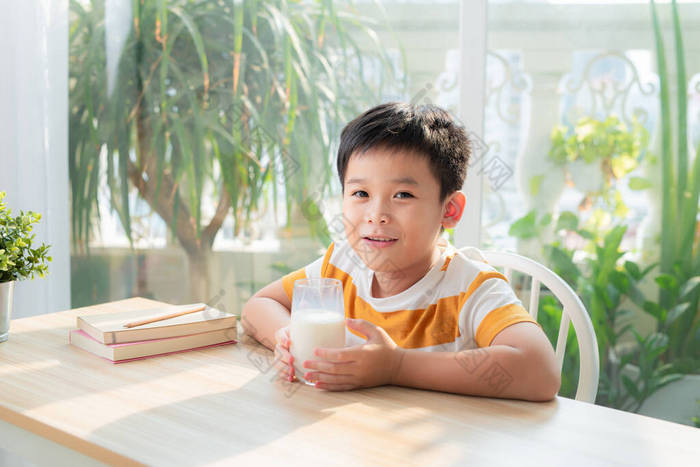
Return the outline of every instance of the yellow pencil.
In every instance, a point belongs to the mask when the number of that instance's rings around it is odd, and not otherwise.
[[[195,308],[189,309],[182,311],[143,320],[129,323],[124,325],[125,328],[130,328],[159,321],[164,320],[199,311],[206,309],[206,304],[202,304],[204,305],[199,305]]]

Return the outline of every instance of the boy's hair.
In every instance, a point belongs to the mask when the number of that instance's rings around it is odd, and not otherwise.
[[[464,129],[455,122],[448,112],[434,105],[415,106],[405,103],[393,103],[382,104],[368,110],[347,124],[342,131],[337,159],[337,167],[341,185],[344,190],[344,178],[350,157],[356,153],[361,154],[372,148],[382,147],[390,150],[404,150],[427,158],[433,174],[440,183],[440,201],[444,201],[447,195],[462,188],[471,151],[469,139]]]

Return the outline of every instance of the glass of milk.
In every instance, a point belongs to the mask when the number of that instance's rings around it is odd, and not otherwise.
[[[304,369],[303,364],[305,360],[319,360],[320,358],[314,355],[314,349],[318,347],[327,348],[340,348],[345,346],[345,315],[343,297],[342,284],[338,279],[322,278],[316,279],[300,279],[295,281],[293,291],[290,330],[290,351],[294,359],[295,375],[302,381],[310,385],[314,385],[304,380],[303,375],[309,369]]]

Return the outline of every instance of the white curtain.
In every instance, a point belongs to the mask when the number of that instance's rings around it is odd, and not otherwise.
[[[12,318],[17,318],[70,309],[69,193],[68,182],[68,0],[42,0],[22,1],[0,0],[0,191],[7,192],[6,202],[16,214],[21,209],[39,212],[42,216],[40,224],[35,228],[36,242],[45,242],[51,245],[50,254],[53,258],[46,278],[18,282],[15,287],[15,305]]]

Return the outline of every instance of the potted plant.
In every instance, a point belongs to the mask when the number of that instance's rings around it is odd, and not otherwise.
[[[644,127],[636,121],[629,125],[612,115],[600,121],[590,117],[581,118],[571,130],[561,125],[554,128],[551,139],[552,145],[548,156],[556,165],[565,166],[568,183],[586,194],[581,206],[594,204],[598,197],[605,205],[616,208],[619,199],[615,183],[635,169],[648,144],[648,134]]]
[[[387,84],[395,82],[389,53],[375,37],[372,22],[351,6],[340,7],[333,2],[264,1],[228,2],[194,2],[186,0],[165,0],[157,2],[124,2],[126,17],[114,19],[127,25],[122,46],[109,26],[115,9],[105,10],[103,1],[71,2],[69,159],[74,244],[86,252],[98,207],[99,174],[104,173],[111,203],[128,238],[132,239],[133,194],[137,194],[166,224],[188,258],[191,300],[203,300],[211,295],[209,271],[214,240],[228,215],[233,215],[233,235],[243,234],[271,199],[275,210],[283,194],[289,230],[295,222],[321,238],[326,228],[323,216],[304,216],[297,207],[328,195],[332,180],[331,147],[343,123],[380,97]],[[378,64],[378,85],[369,84],[362,69],[372,62]]]
[[[567,210],[553,218],[550,212],[538,219],[534,210],[511,225],[510,234],[518,238],[536,238],[547,225],[554,224],[554,241],[542,242],[543,261],[577,291],[590,315],[598,342],[600,361],[600,380],[596,403],[617,409],[638,412],[648,398],[682,376],[661,360],[669,345],[668,335],[660,331],[643,337],[638,332],[627,308],[632,303],[649,306],[638,286],[655,266],[649,266],[642,270],[635,262],[623,259],[625,252],[620,246],[627,227],[622,219],[616,219],[613,228],[603,228],[595,223],[580,223],[578,216]],[[572,328],[569,333],[564,360],[560,395],[571,397],[575,394],[578,374],[578,349]],[[553,296],[545,294],[540,300],[538,316],[543,328],[554,345],[557,341],[558,327],[562,312],[561,306]],[[634,341],[627,345],[622,344],[628,333],[634,335]],[[574,261],[574,253],[582,253],[583,260]]]
[[[48,263],[52,258],[46,255],[49,247],[43,243],[36,248],[31,248],[35,235],[31,233],[34,224],[39,222],[41,215],[30,211],[26,212],[20,211],[19,215],[13,217],[3,201],[6,195],[4,192],[0,192],[0,342],[7,340],[9,332],[9,325],[13,302],[13,295],[14,285],[16,281],[34,277],[36,275],[43,277],[48,271]]]
[[[668,335],[668,350],[661,358],[684,377],[648,399],[639,413],[688,424],[692,421],[689,409],[695,402],[700,379],[700,224],[697,220],[700,192],[700,146],[691,148],[688,136],[687,80],[685,55],[679,8],[675,0],[670,4],[673,39],[673,61],[668,60],[664,43],[663,32],[654,0],[650,2],[659,79],[660,123],[660,147],[658,157],[651,159],[648,167],[649,175],[660,174],[658,178],[651,181],[652,199],[661,199],[659,229],[654,235],[658,235],[660,245],[659,270],[656,279],[658,286],[658,298],[643,302],[644,311],[656,318],[657,330]],[[670,111],[675,100],[676,112]],[[671,87],[671,79],[675,79],[675,87]]]

